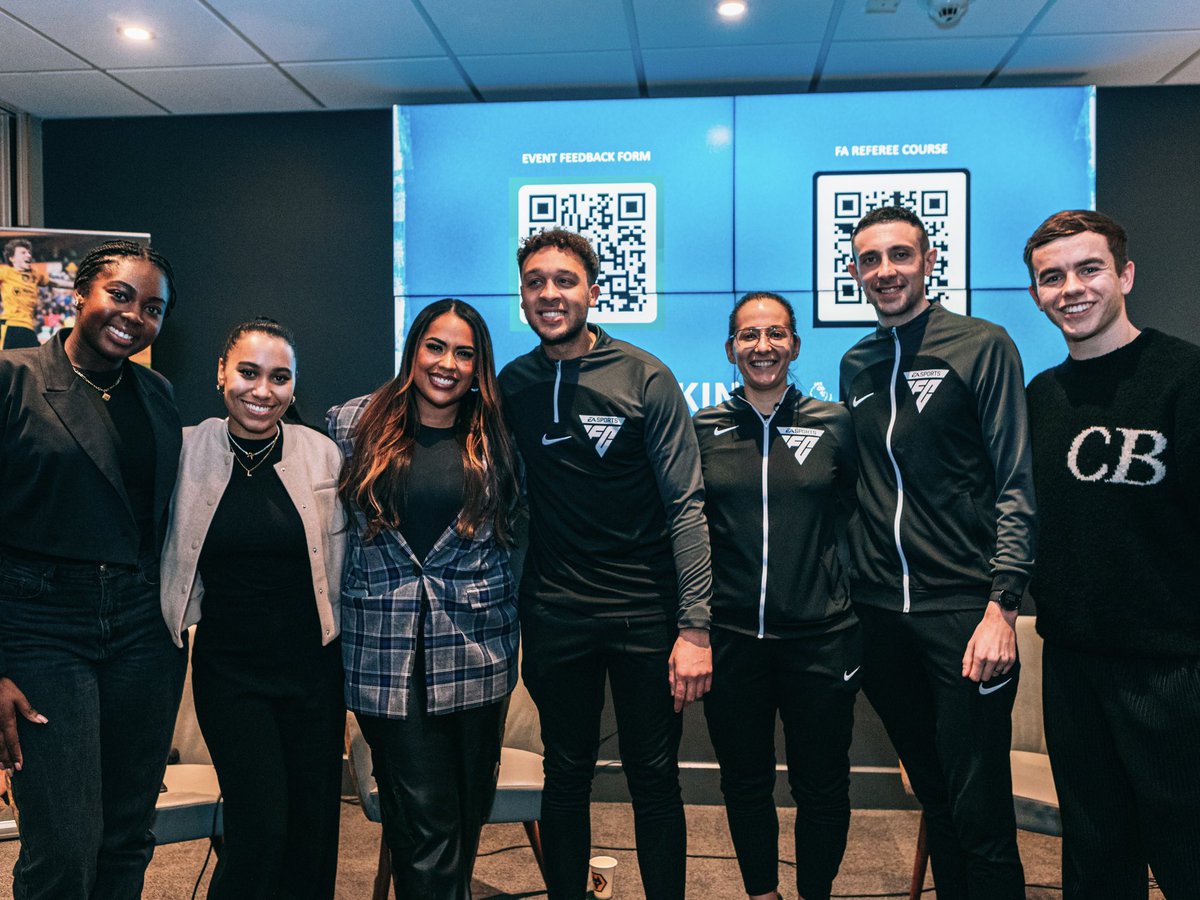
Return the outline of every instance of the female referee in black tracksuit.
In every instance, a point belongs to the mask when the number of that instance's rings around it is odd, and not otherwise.
[[[861,679],[859,626],[849,602],[847,579],[838,534],[853,503],[857,467],[849,412],[842,406],[805,397],[787,383],[788,367],[800,351],[791,304],[776,294],[752,293],[740,299],[731,314],[726,354],[738,367],[743,386],[726,402],[695,415],[705,486],[705,511],[711,536],[714,591],[712,611],[713,689],[704,700],[708,727],[721,770],[721,781],[730,829],[747,893],[754,899],[778,896],[778,822],[774,804],[776,711],[783,721],[790,791],[796,802],[797,891],[804,900],[827,899],[844,851],[849,823],[849,759],[854,699]]]

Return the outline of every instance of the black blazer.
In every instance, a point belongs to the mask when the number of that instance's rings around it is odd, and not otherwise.
[[[73,559],[133,564],[138,561],[139,533],[124,485],[110,430],[88,393],[93,390],[74,374],[63,345],[68,330],[62,331],[40,348],[0,351],[0,546]],[[132,364],[130,373],[153,430],[156,454],[154,500],[156,551],[160,553],[165,536],[168,509],[177,473],[181,447],[181,425],[170,384],[162,376],[142,366]]]

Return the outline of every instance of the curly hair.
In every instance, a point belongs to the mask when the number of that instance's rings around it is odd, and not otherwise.
[[[587,239],[576,233],[561,229],[548,229],[529,236],[522,242],[517,254],[518,271],[522,272],[526,259],[538,251],[548,247],[553,247],[577,256],[583,264],[587,275],[587,286],[595,285],[599,272],[599,259]]]

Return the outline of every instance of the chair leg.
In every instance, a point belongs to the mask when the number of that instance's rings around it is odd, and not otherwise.
[[[392,884],[393,876],[390,852],[383,835],[381,833],[379,858],[372,896],[373,900],[388,900],[392,892]]]
[[[927,829],[925,816],[922,811],[920,822],[909,895],[910,900],[920,900],[923,890],[929,858],[929,852],[927,844]]]
[[[543,851],[540,833],[540,826],[538,820],[530,820],[523,823],[524,828],[530,843],[533,854],[544,882],[546,877],[545,872]]]

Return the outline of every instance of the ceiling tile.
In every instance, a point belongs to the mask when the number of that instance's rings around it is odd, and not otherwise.
[[[733,22],[722,19],[715,11],[716,0],[633,0],[639,43],[643,49],[682,47],[736,46],[781,43],[791,44],[822,41],[834,0],[751,0],[748,12],[741,20]]]
[[[20,23],[0,13],[0,63],[7,72],[83,69],[89,68],[87,64]]]
[[[286,3],[265,3],[260,0],[210,0],[213,6],[275,61],[375,59],[440,56],[444,49],[408,0],[360,0],[354,3],[334,4],[326,0],[290,0]]]
[[[631,97],[637,95],[636,74],[630,53],[619,51],[461,57],[460,61],[474,84],[489,101],[531,99],[531,94],[537,94],[540,99],[560,99],[590,97]]]
[[[282,67],[331,109],[378,108],[400,103],[439,103],[466,102],[474,99],[456,68],[445,58],[286,64]]]
[[[162,110],[101,72],[90,71],[0,74],[0,100],[42,118],[78,118],[161,114]]]
[[[960,22],[951,29],[940,29],[929,16],[926,4],[921,0],[902,0],[895,13],[866,13],[867,0],[847,0],[838,22],[834,40],[888,40],[912,38],[931,38],[943,35],[949,38],[984,37],[1022,34],[1047,0],[993,0],[971,4]]]
[[[262,57],[195,0],[120,0],[119,5],[109,0],[87,0],[83,2],[47,2],[43,0],[0,0],[1,7],[101,68],[117,68],[200,65],[261,61]],[[128,25],[138,25],[154,31],[155,39],[144,42],[131,41],[119,35],[118,29]]]
[[[492,0],[423,0],[423,5],[455,55],[488,55],[501,51],[511,53],[573,53],[582,51],[629,49],[629,33],[621,0],[557,0],[552,5],[540,0],[507,0],[503,4]]]
[[[963,79],[975,85],[990,73],[1013,44],[1013,38],[1002,37],[949,39],[944,36],[924,40],[864,41],[839,41],[831,44],[822,74],[822,86],[827,87],[826,80],[851,77],[887,78],[892,75],[906,77],[929,77]]]
[[[780,90],[789,85],[792,90],[802,92],[808,89],[820,47],[819,43],[779,44],[751,47],[668,48],[642,51],[646,80],[652,94],[661,97],[667,88],[675,90],[703,81],[709,94],[736,93],[767,87],[773,90]]]
[[[1137,0],[1133,2],[1111,2],[1102,4],[1099,8],[1095,0],[1057,0],[1039,23],[1034,33],[1038,35],[1142,31],[1193,30],[1200,29],[1200,4],[1192,0]]]
[[[206,114],[311,110],[319,108],[314,102],[271,65],[254,65],[118,70],[112,73],[176,114]]]
[[[1153,84],[1200,48],[1200,31],[1178,32],[1037,36],[1027,38],[994,82],[996,86],[1028,84],[1032,81],[1043,84],[1094,84],[1110,86]]]

